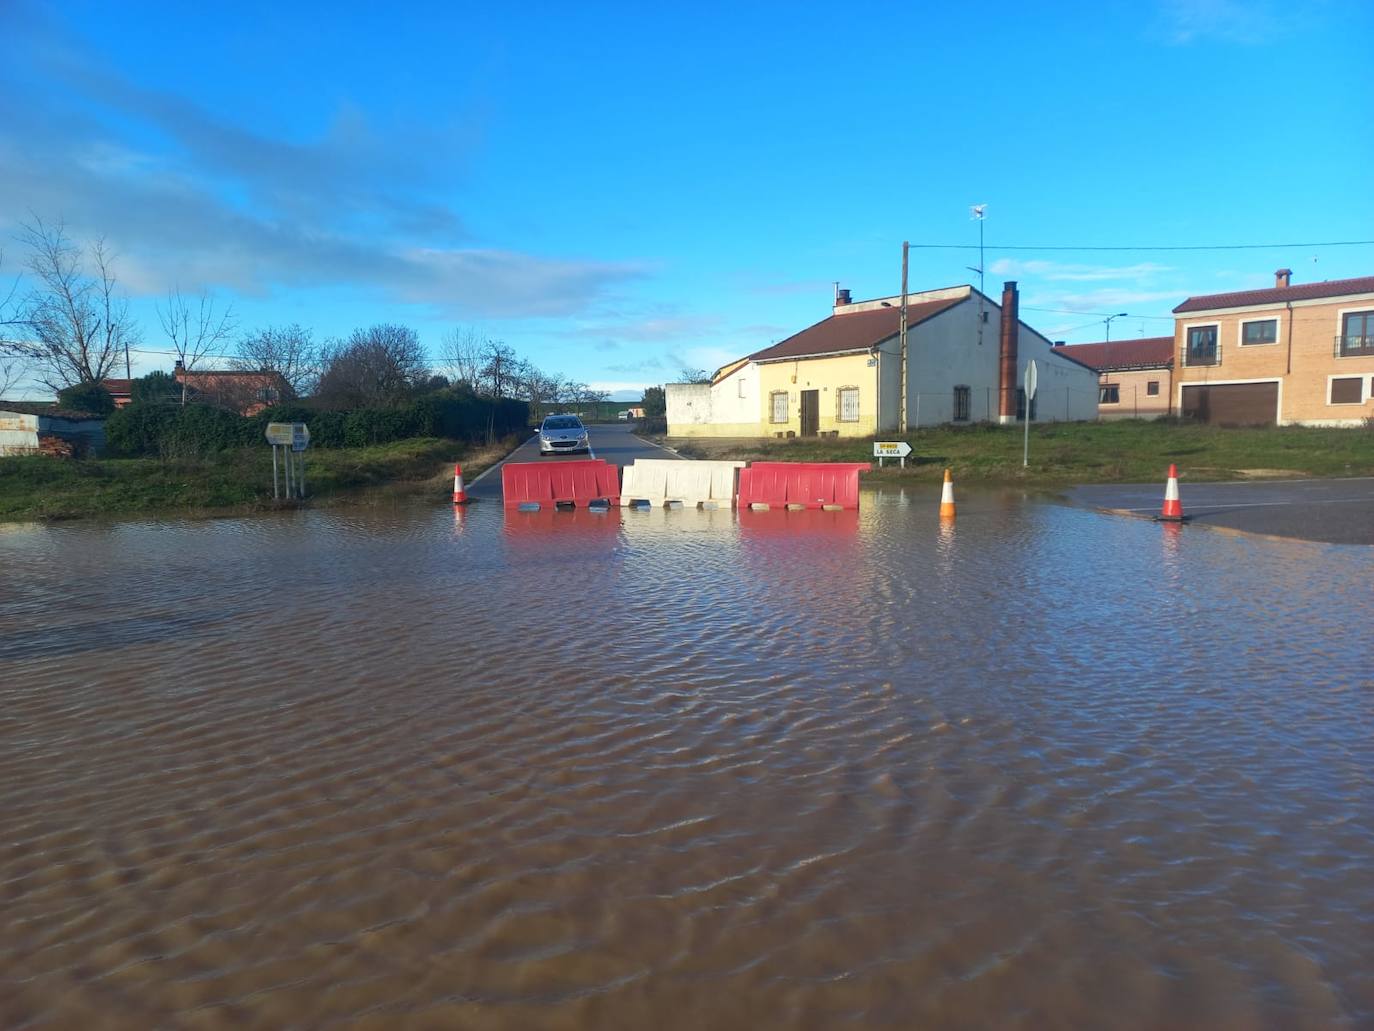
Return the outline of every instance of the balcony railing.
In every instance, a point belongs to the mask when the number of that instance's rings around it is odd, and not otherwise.
[[[1220,356],[1219,349],[1213,344],[1211,347],[1197,348],[1189,347],[1186,352],[1186,365],[1190,367],[1195,366],[1214,366],[1220,364]]]
[[[1374,356],[1374,336],[1346,335],[1338,335],[1335,339],[1336,356],[1341,357],[1350,357],[1354,356],[1369,357]]]

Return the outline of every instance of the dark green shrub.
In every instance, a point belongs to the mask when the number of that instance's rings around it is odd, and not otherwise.
[[[162,404],[132,403],[110,415],[105,424],[106,450],[112,456],[132,457],[159,454],[160,443],[175,422],[181,407]]]
[[[181,404],[184,389],[172,374],[158,371],[132,381],[130,390],[131,404]]]
[[[85,382],[58,391],[57,398],[59,408],[99,415],[106,415],[115,411],[115,402],[109,391],[98,382]]]

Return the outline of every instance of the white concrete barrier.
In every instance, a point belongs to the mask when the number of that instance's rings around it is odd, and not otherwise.
[[[645,500],[656,506],[676,502],[694,506],[699,505],[729,507],[734,503],[738,470],[746,465],[742,461],[682,461],[651,459],[637,459],[624,469],[621,496],[626,501]]]

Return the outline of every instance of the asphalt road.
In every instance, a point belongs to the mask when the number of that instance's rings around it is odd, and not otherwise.
[[[1180,482],[1180,494],[1184,512],[1191,522],[1272,536],[1335,544],[1374,545],[1374,478],[1198,483]],[[1087,485],[1070,489],[1065,496],[1070,503],[1101,510],[1139,516],[1152,516],[1161,510],[1165,484]]]
[[[619,466],[628,465],[637,458],[652,459],[678,459],[677,454],[647,442],[634,435],[629,424],[593,424],[588,426],[592,454],[554,455],[540,458],[536,432],[503,462],[536,462],[553,463],[591,458],[603,459]],[[500,465],[496,465],[465,487],[469,498],[500,501],[502,497]]]

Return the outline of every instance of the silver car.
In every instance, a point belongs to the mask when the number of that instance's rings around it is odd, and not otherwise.
[[[539,431],[540,456],[561,453],[568,453],[581,451],[590,453],[589,433],[576,415],[550,415],[544,419]]]

